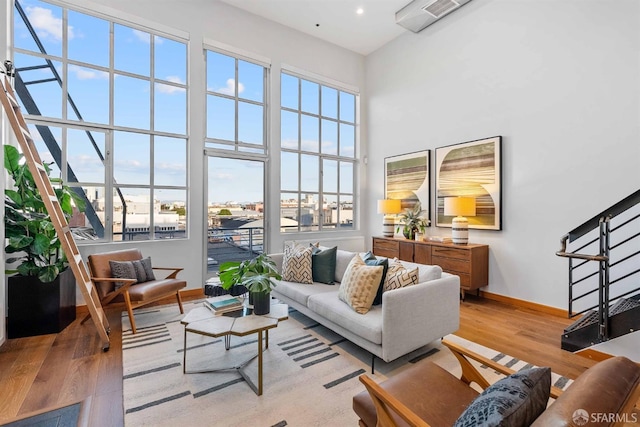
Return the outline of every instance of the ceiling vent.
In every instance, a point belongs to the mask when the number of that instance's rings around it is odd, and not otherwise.
[[[411,31],[417,33],[443,17],[472,0],[414,0],[396,13],[396,23]]]

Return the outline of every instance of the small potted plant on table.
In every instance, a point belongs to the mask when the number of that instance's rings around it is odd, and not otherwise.
[[[399,215],[399,220],[402,225],[403,235],[410,240],[415,240],[415,234],[419,232],[424,233],[426,228],[429,224],[428,220],[422,216],[423,212],[419,201],[412,209],[406,209],[405,212]],[[401,226],[397,226],[396,232],[399,231]]]
[[[221,264],[219,276],[222,287],[228,290],[234,286],[241,285],[247,288],[253,306],[254,314],[261,315],[270,313],[270,295],[271,289],[276,286],[274,279],[280,280],[281,276],[278,272],[275,264],[271,258],[265,254],[260,254],[256,258],[239,262],[232,261]]]

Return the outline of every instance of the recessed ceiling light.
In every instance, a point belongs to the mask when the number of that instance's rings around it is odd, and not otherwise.
[[[364,13],[364,12],[363,8],[359,8],[356,10],[356,14],[361,15]]]

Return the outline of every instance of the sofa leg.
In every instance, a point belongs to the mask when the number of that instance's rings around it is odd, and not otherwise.
[[[371,357],[371,373],[373,376],[374,372],[375,358],[375,356],[372,352]]]

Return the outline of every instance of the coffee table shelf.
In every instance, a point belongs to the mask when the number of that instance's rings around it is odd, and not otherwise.
[[[216,314],[204,306],[193,309],[181,319],[181,324],[185,325],[184,336],[183,361],[183,373],[187,374],[196,373],[209,373],[235,371],[243,378],[257,395],[262,395],[263,389],[263,377],[262,373],[263,361],[263,350],[268,348],[268,330],[278,326],[278,322],[288,319],[288,305],[279,303],[272,303],[269,314],[263,315],[253,315],[250,307],[246,306],[238,310],[221,314]],[[225,337],[225,349],[230,350],[230,339],[232,335],[241,337],[253,334],[258,334],[258,350],[256,355],[241,363],[231,367],[194,371],[187,371],[186,366],[187,342],[187,333],[193,333],[214,338]],[[246,374],[244,368],[258,357],[258,382],[257,386]],[[265,344],[263,348],[263,332],[265,336]]]

